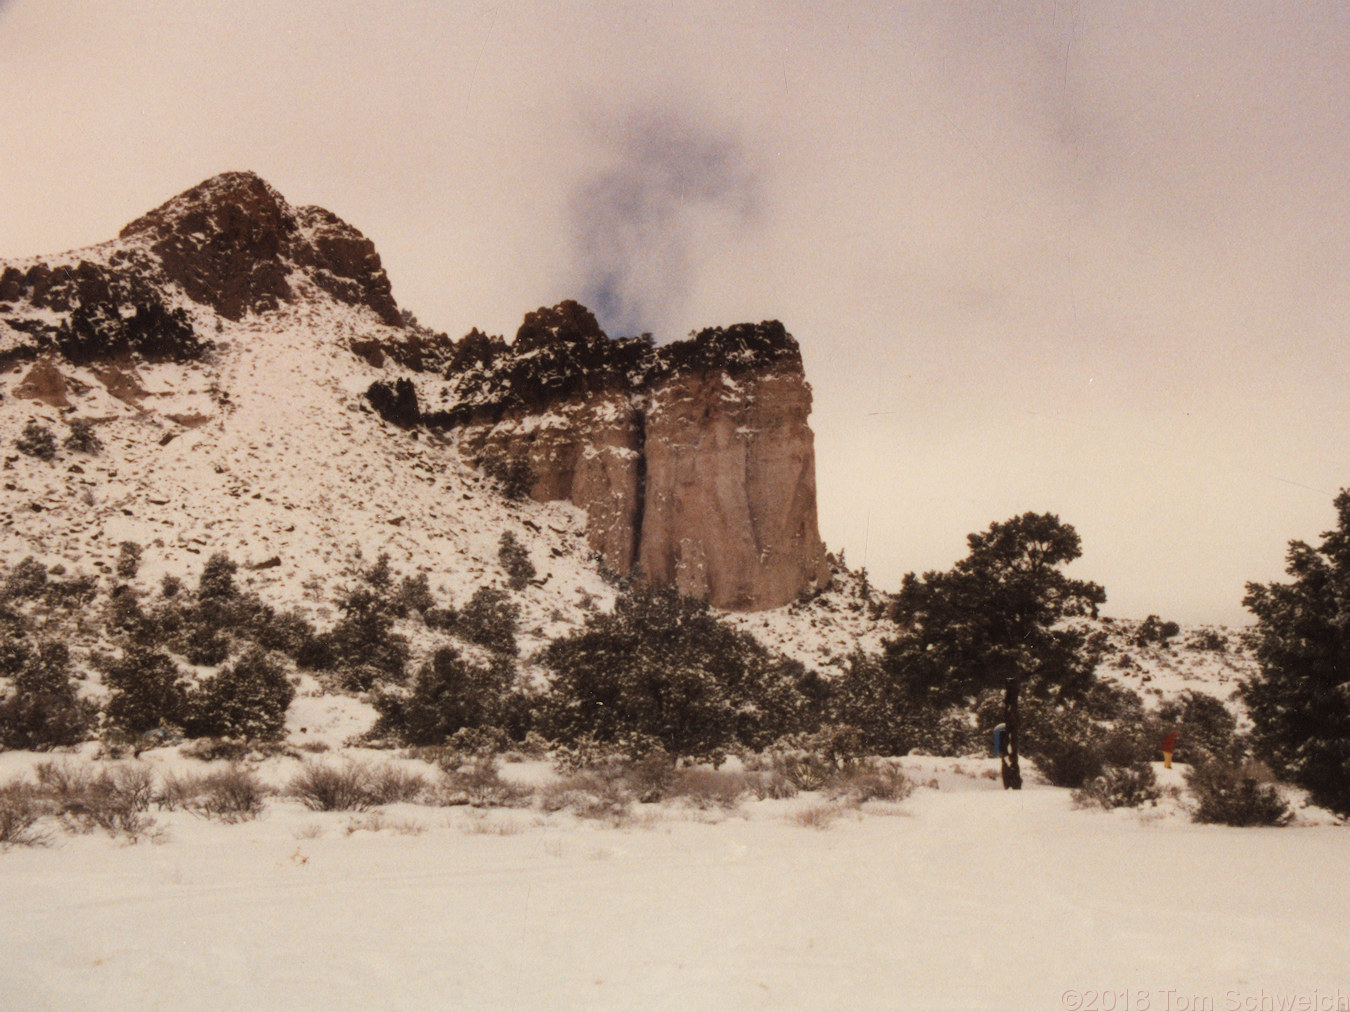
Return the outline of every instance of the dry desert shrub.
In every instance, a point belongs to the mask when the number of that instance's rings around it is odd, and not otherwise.
[[[742,773],[693,767],[677,770],[665,796],[672,799],[678,799],[700,810],[715,809],[729,809],[735,807],[750,789],[747,777]]]
[[[337,765],[319,762],[306,762],[284,791],[314,811],[362,811],[384,804],[416,801],[430,793],[431,785],[422,774],[386,763],[374,764],[352,760]]]
[[[157,823],[146,813],[154,794],[154,777],[149,767],[141,764],[120,764],[94,771],[88,767],[62,762],[47,762],[36,766],[37,791],[49,804],[68,831],[84,833],[99,829],[115,837],[122,837],[133,843],[145,837],[157,835]]]
[[[445,806],[468,805],[478,808],[526,808],[533,803],[534,789],[501,778],[498,760],[492,755],[480,754],[464,760],[458,753],[444,753],[436,759],[443,773],[443,779],[432,795],[434,802]]]
[[[0,850],[6,850],[14,846],[35,846],[46,845],[50,835],[37,827],[37,823],[47,812],[46,807],[32,785],[25,781],[13,781],[0,786]]]
[[[236,765],[227,768],[203,773],[177,774],[170,772],[162,775],[160,787],[154,797],[155,803],[162,809],[174,810],[181,809],[200,816],[233,823],[255,818],[262,813],[266,790],[251,771]]]
[[[180,755],[205,762],[224,760],[234,762],[241,761],[249,754],[251,747],[247,742],[215,737],[199,737],[178,747]]]
[[[1150,763],[1140,762],[1127,765],[1107,765],[1100,775],[1072,792],[1072,800],[1076,807],[1098,807],[1109,810],[1124,807],[1139,807],[1148,802],[1155,802],[1160,796],[1154,771]]]
[[[510,817],[504,818],[491,817],[485,811],[475,810],[469,813],[467,819],[460,826],[462,832],[469,835],[513,836],[521,833],[523,828],[521,824]]]
[[[540,805],[546,813],[569,809],[581,818],[608,819],[619,823],[627,817],[634,799],[623,777],[593,770],[582,770],[544,787],[539,794]]]
[[[751,778],[744,773],[712,769],[702,766],[682,766],[663,748],[655,746],[636,759],[620,752],[595,752],[584,765],[563,766],[571,772],[553,791],[545,806],[559,803],[557,798],[585,794],[592,800],[585,806],[602,814],[618,814],[634,802],[647,804],[668,800],[678,800],[700,810],[733,808],[752,788]]]
[[[363,811],[374,805],[368,787],[370,770],[363,764],[350,761],[339,766],[320,763],[306,763],[293,778],[286,789],[286,793],[302,802],[308,808],[315,811]]]
[[[778,800],[796,797],[799,792],[797,785],[780,771],[774,770],[755,770],[745,774],[747,787],[755,796],[757,800]]]
[[[380,805],[404,802],[416,802],[430,791],[431,785],[421,773],[387,763],[370,766],[368,789],[373,804]]]
[[[390,830],[398,835],[409,836],[422,834],[426,827],[415,820],[403,818],[393,818],[381,812],[374,812],[353,817],[348,822],[346,828],[347,836],[359,831],[379,832],[383,830]]]
[[[872,800],[889,801],[901,801],[908,797],[914,789],[914,784],[900,769],[889,763],[874,760],[865,762],[861,761],[839,771],[826,782],[824,793],[833,800],[857,805]]]
[[[884,760],[859,756],[851,751],[839,728],[835,728],[832,735],[824,734],[782,740],[763,755],[749,760],[753,770],[747,775],[747,787],[760,799],[793,797],[798,791],[821,792],[831,800],[857,804],[872,800],[898,801],[908,797],[915,785],[899,767]]]
[[[828,828],[840,815],[842,811],[839,805],[817,802],[806,806],[792,813],[789,817],[789,821],[804,828],[821,829]]]
[[[153,797],[153,802],[160,811],[175,811],[183,809],[201,793],[201,774],[166,771],[161,774],[159,787]]]
[[[64,761],[48,761],[40,763],[34,769],[38,789],[43,796],[59,804],[67,799],[80,798],[87,792],[95,774],[91,766]]]
[[[264,804],[265,789],[252,773],[244,769],[232,767],[228,769],[206,773],[203,793],[195,805],[190,810],[197,814],[231,823],[252,819],[261,814]]]

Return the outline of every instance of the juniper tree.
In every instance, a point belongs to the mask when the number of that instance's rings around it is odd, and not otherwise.
[[[938,706],[971,698],[988,689],[1004,689],[1003,786],[1020,789],[1020,701],[1024,687],[1035,698],[1056,703],[1078,699],[1093,683],[1095,659],[1083,631],[1061,624],[1066,617],[1095,615],[1106,594],[1098,584],[1067,578],[1061,568],[1081,555],[1081,541],[1075,529],[1052,514],[1026,513],[967,537],[970,553],[949,571],[906,575],[893,606],[893,616],[904,632],[886,644],[885,662],[919,705]]]
[[[103,681],[112,691],[105,712],[109,724],[134,737],[159,728],[181,728],[186,714],[188,696],[184,673],[167,654],[161,651],[133,646],[126,649],[122,658],[109,664]]]
[[[1259,672],[1241,689],[1253,724],[1255,751],[1279,774],[1307,789],[1315,801],[1340,813],[1350,815],[1350,490],[1342,490],[1335,500],[1339,526],[1322,535],[1322,542],[1316,549],[1299,540],[1290,541],[1286,570],[1291,583],[1248,584],[1243,605],[1258,618],[1254,631]]]
[[[56,642],[42,642],[34,649],[21,639],[8,640],[0,652],[0,674],[12,676],[13,690],[7,694],[0,693],[0,748],[23,749],[42,749],[76,744],[85,739],[97,722],[97,707],[89,701],[80,699],[71,675],[69,652],[63,644]]]
[[[1081,541],[1075,529],[1052,514],[1026,513],[1002,523],[993,523],[987,531],[968,535],[969,554],[948,571],[905,575],[891,614],[903,633],[886,644],[886,664],[900,673],[910,690],[928,702],[951,702],[974,696],[983,690],[1002,687],[1006,679],[1016,677],[1036,696],[1059,698],[1079,697],[1092,683],[1094,665],[1084,632],[1060,624],[1065,617],[1095,615],[1106,594],[1098,584],[1068,578],[1061,568],[1081,556]]]
[[[681,756],[716,757],[719,750],[742,746],[761,749],[781,735],[805,729],[818,716],[811,707],[818,702],[818,680],[800,664],[775,657],[749,635],[719,620],[705,603],[669,590],[637,587],[619,596],[612,612],[592,613],[581,630],[552,642],[540,658],[554,674],[545,706],[545,721],[558,741],[574,741],[586,735],[608,743],[635,736],[656,740],[670,753]]]
[[[511,590],[522,590],[536,574],[536,570],[530,558],[528,549],[520,542],[512,531],[506,531],[500,536],[498,558],[508,577],[508,585]]]
[[[190,737],[211,736],[267,740],[279,738],[284,730],[286,712],[295,694],[284,670],[261,649],[254,646],[236,661],[205,680],[189,694],[185,714],[185,728]]]
[[[53,461],[57,454],[57,444],[55,436],[51,429],[34,419],[29,419],[20,435],[15,441],[15,447],[22,453],[46,461]]]
[[[394,734],[409,745],[440,745],[461,728],[476,728],[500,725],[516,674],[514,661],[499,654],[484,664],[468,660],[455,647],[445,646],[436,650],[432,658],[419,668],[409,692],[385,691],[377,694],[375,704],[381,715],[380,730]]]

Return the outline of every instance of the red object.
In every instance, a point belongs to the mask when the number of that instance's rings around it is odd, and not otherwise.
[[[1175,746],[1178,735],[1176,731],[1171,731],[1164,739],[1162,745],[1162,752],[1170,753],[1175,751]]]

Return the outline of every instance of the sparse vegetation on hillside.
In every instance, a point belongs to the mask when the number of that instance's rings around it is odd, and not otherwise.
[[[505,531],[499,541],[499,560],[508,577],[508,585],[510,589],[518,591],[523,589],[536,574],[536,570],[530,558],[528,550],[519,540],[513,531]]]
[[[139,568],[143,552],[142,546],[132,541],[123,541],[119,547],[119,553],[115,568],[116,575],[121,579],[130,580],[135,577]]]
[[[484,474],[496,484],[503,496],[512,501],[522,501],[528,497],[535,480],[533,471],[528,460],[523,457],[506,458],[498,455],[489,455],[480,464]]]
[[[411,382],[405,378],[399,378],[393,385],[380,381],[373,383],[366,392],[367,399],[376,412],[385,420],[402,428],[414,428],[420,421],[420,412],[416,392]]]
[[[563,808],[613,813],[649,798],[683,798],[689,806],[719,808],[745,797],[782,797],[797,791],[835,791],[837,805],[902,795],[908,788],[865,757],[878,755],[987,753],[1002,694],[960,674],[949,692],[924,690],[895,652],[852,655],[837,678],[824,679],[733,629],[704,604],[651,588],[624,588],[611,611],[587,608],[585,623],[523,662],[545,666],[552,682],[525,690],[517,667],[519,599],[507,589],[482,583],[461,610],[439,607],[426,573],[398,574],[386,556],[350,567],[330,600],[338,612],[332,628],[319,633],[299,611],[279,612],[239,585],[240,567],[224,553],[211,554],[198,577],[157,576],[158,594],[137,583],[146,550],[126,541],[104,582],[27,558],[2,576],[0,595],[9,606],[10,642],[27,645],[0,660],[0,748],[47,748],[71,745],[98,733],[98,708],[79,697],[68,656],[33,637],[30,613],[58,623],[79,620],[88,632],[111,638],[116,652],[100,661],[108,694],[103,723],[108,749],[141,748],[194,737],[236,760],[284,734],[286,713],[296,694],[290,658],[331,688],[366,693],[380,715],[371,742],[444,749],[453,768],[543,733],[558,758],[570,757],[581,778],[557,795]],[[1227,706],[1191,691],[1148,711],[1136,695],[1090,679],[1051,686],[1023,709],[1023,748],[1050,782],[1080,789],[1085,802],[1107,807],[1148,801],[1154,789],[1140,765],[1156,758],[1168,730],[1178,730],[1177,762],[1241,764],[1248,752]],[[773,759],[731,778],[682,772],[678,759],[719,760],[729,753],[768,750]],[[511,533],[498,542],[498,559],[510,578],[530,567],[528,539]],[[1154,640],[1136,649],[1137,626],[1124,622],[1115,643],[1142,656],[1176,655]],[[1084,658],[1106,651],[1106,636],[1084,621],[1076,626]],[[942,643],[957,657],[992,640],[952,635]],[[483,794],[456,771],[453,798]],[[945,586],[960,606],[981,598],[956,592],[960,581]],[[928,612],[954,622],[961,610]],[[190,673],[183,661],[208,668]]]
[[[223,602],[231,600],[237,596],[237,589],[235,585],[235,575],[238,569],[238,564],[232,560],[225,553],[217,552],[210,556],[203,570],[199,580],[197,595],[199,602]]]
[[[1137,629],[1136,640],[1137,645],[1144,646],[1150,644],[1157,644],[1168,645],[1172,639],[1178,635],[1181,627],[1175,622],[1162,620],[1155,614],[1149,614]]]
[[[26,424],[21,434],[15,441],[15,446],[21,453],[49,462],[56,458],[58,450],[56,437],[50,428],[34,419],[30,419]]]
[[[460,611],[454,629],[465,639],[500,654],[514,656],[518,651],[516,636],[519,617],[519,608],[511,599],[509,594],[502,589],[485,585],[478,588]]]
[[[65,448],[74,452],[92,456],[96,456],[102,452],[104,445],[94,429],[94,423],[91,419],[77,418],[72,418],[68,421],[69,433],[63,443]]]

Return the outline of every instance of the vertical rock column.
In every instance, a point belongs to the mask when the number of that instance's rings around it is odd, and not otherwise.
[[[721,372],[677,374],[654,388],[646,421],[646,484],[638,567],[644,578],[656,584],[674,584],[681,592],[709,600],[714,606],[734,610],[757,610],[789,604],[804,588],[823,586],[829,576],[816,519],[813,436],[805,421],[810,409],[810,390],[800,373],[793,370],[769,369],[731,377]]]

